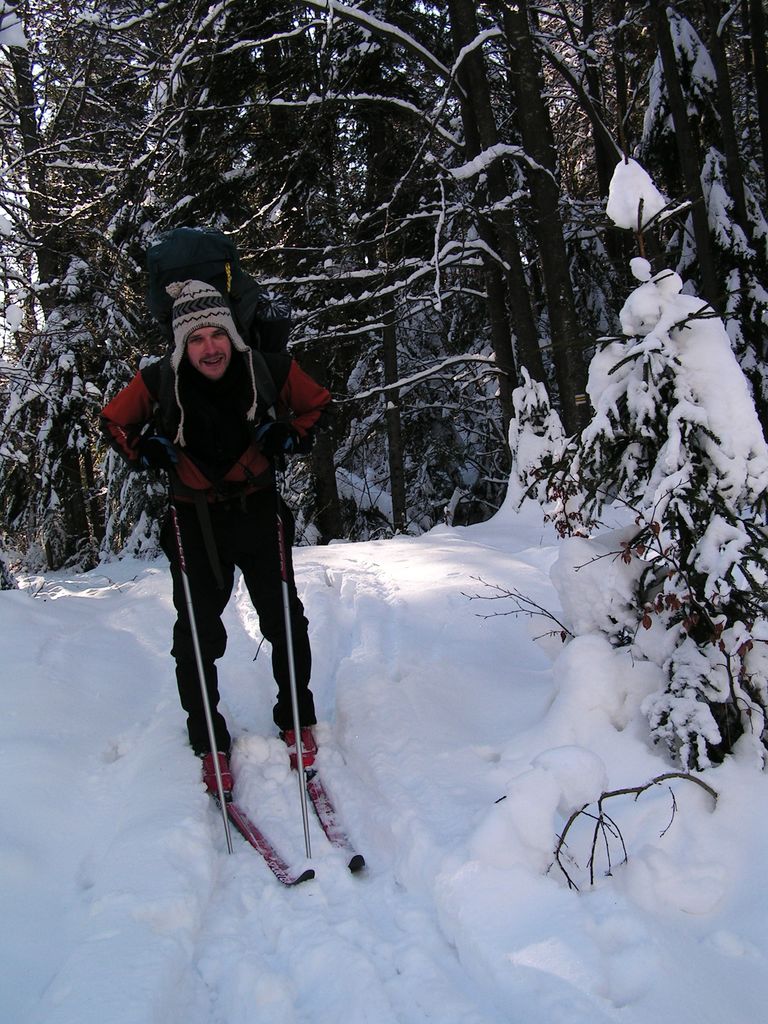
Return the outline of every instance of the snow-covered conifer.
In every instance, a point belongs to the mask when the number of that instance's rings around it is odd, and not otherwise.
[[[527,370],[521,366],[522,384],[512,392],[513,415],[510,421],[509,440],[512,462],[510,477],[510,496],[521,503],[527,497],[537,500],[544,508],[550,503],[547,484],[554,465],[562,458],[567,441],[558,413],[551,407],[546,387],[542,383],[532,380]]]
[[[766,738],[766,604],[768,600],[768,545],[766,541],[766,489],[768,485],[768,450],[748,384],[737,362],[723,321],[698,297],[684,292],[681,277],[669,270],[653,274],[646,259],[633,260],[633,272],[640,283],[627,299],[620,316],[624,340],[611,341],[592,360],[588,386],[595,417],[582,434],[575,469],[589,514],[596,515],[616,501],[632,511],[637,528],[620,553],[626,561],[641,560],[636,586],[637,650],[664,667],[669,681],[664,691],[651,696],[645,706],[653,732],[687,767],[701,767],[731,751],[740,736],[761,750]]]

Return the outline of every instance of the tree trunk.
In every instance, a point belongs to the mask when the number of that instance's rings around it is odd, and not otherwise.
[[[311,470],[315,500],[315,507],[313,521],[320,533],[321,543],[326,544],[332,540],[343,537],[345,533],[336,477],[335,456],[336,434],[332,417],[326,427],[317,431],[311,453]],[[301,359],[302,368],[322,384],[324,375],[318,356],[310,349],[305,352]]]
[[[583,0],[582,9],[583,43],[585,55],[585,77],[587,92],[592,106],[602,122],[605,122],[605,112],[602,96],[600,69],[594,56],[594,14],[592,0]],[[592,121],[596,176],[600,195],[607,196],[616,161],[603,142],[603,134],[597,131],[594,121]]]
[[[687,196],[691,203],[691,217],[696,248],[699,283],[703,298],[717,310],[721,309],[720,292],[717,283],[713,251],[710,238],[707,211],[701,183],[700,170],[701,165],[699,149],[689,124],[687,107],[680,80],[674,46],[668,19],[666,0],[649,0],[652,23],[655,28],[674,128],[677,150]]]
[[[537,166],[528,173],[534,212],[533,230],[536,237],[550,324],[553,356],[563,422],[567,432],[574,433],[583,426],[580,413],[585,407],[586,372],[583,355],[583,340],[576,311],[568,257],[560,211],[560,192],[556,176],[556,157],[549,113],[544,101],[540,60],[531,35],[527,4],[521,0],[514,8],[508,7],[504,12],[504,26],[510,53],[509,70],[517,109],[524,113],[519,119],[523,146]]]
[[[629,103],[628,96],[627,71],[625,61],[626,52],[624,42],[625,31],[623,25],[626,9],[626,0],[613,0],[611,9],[613,23],[616,27],[613,38],[612,55],[615,84],[616,121],[619,143],[624,154],[629,156],[629,146],[626,134]]]
[[[37,240],[36,258],[39,281],[48,283],[60,274],[60,258],[55,241],[55,232],[51,218],[42,142],[40,138],[36,117],[37,104],[34,91],[29,51],[13,46],[8,48],[8,59],[13,71],[18,107],[17,113],[24,157],[24,161],[29,188],[26,196],[32,233]],[[45,310],[49,304],[46,300],[46,291],[42,290],[40,300]]]
[[[388,461],[390,476],[390,487],[392,506],[392,524],[395,532],[404,533],[406,526],[406,494],[404,464],[404,454],[399,393],[397,389],[387,389],[384,396],[388,449]],[[396,323],[394,302],[388,296],[383,319],[382,340],[383,367],[385,384],[392,385],[399,379]]]
[[[79,455],[76,449],[64,445],[57,463],[55,479],[51,479],[52,488],[56,491],[57,504],[50,504],[47,511],[44,544],[49,569],[55,571],[77,562],[80,569],[91,569],[95,563],[95,552],[93,546],[93,537],[88,516],[88,502],[84,488],[83,474]],[[67,426],[61,422],[59,429],[69,432]]]
[[[768,61],[766,55],[766,33],[768,29],[762,0],[750,0],[749,6],[750,18],[750,30],[755,90],[757,101],[758,115],[763,161],[763,174],[768,177]]]
[[[719,29],[723,14],[722,5],[718,0],[705,0],[704,6],[708,29],[710,55],[714,64],[717,82],[717,103],[724,154],[726,161],[729,190],[734,204],[735,219],[748,238],[753,236],[747,212],[740,151],[735,129],[735,123],[730,75],[724,43]]]
[[[314,522],[320,534],[320,542],[326,544],[333,540],[344,536],[344,527],[335,474],[333,434],[332,428],[318,431],[312,451],[311,466],[316,504]]]
[[[507,265],[506,274],[510,312],[516,337],[519,362],[524,365],[534,379],[544,380],[545,374],[529,294],[530,290],[523,266],[514,217],[507,205],[510,191],[501,162],[496,159],[486,169],[487,190],[492,212],[487,230],[489,235],[495,235],[499,250]],[[498,133],[481,50],[476,48],[464,56],[458,74],[458,80],[463,89],[461,110],[466,142],[466,156],[470,160],[499,142]],[[454,50],[457,57],[462,49],[474,40],[478,30],[474,3],[470,0],[448,0]],[[511,390],[516,384],[515,360],[511,345],[495,351],[497,364],[506,377],[500,380],[505,431],[511,415]],[[499,332],[493,339],[494,345],[504,344]]]

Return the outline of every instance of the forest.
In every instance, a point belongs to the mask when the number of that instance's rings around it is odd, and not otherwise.
[[[591,420],[586,374],[594,354],[620,334],[619,313],[631,287],[630,259],[641,256],[653,270],[672,269],[721,318],[765,429],[768,419],[766,340],[768,281],[765,169],[768,164],[768,82],[765,4],[758,0],[528,2],[524,0],[358,0],[167,0],[150,6],[139,0],[0,0],[0,241],[0,562],[42,569],[86,569],[121,551],[154,554],[165,488],[148,473],[129,473],[99,435],[98,411],[164,343],[146,304],[146,250],[163,232],[180,225],[217,227],[235,239],[245,269],[292,308],[291,353],[335,395],[334,425],[319,436],[310,457],[292,462],[287,480],[304,544],[420,533],[441,522],[465,524],[489,518],[503,501],[514,457],[509,435],[520,387],[543,396],[575,444]],[[666,200],[662,212],[620,231],[605,213],[615,167],[631,158],[640,161]]]
[[[0,660],[14,698],[0,725],[4,945],[0,944],[0,1017],[21,1024],[249,1021],[489,1024],[520,1019],[600,1024],[757,1022],[766,1005],[764,862],[768,814],[768,0],[0,0]],[[171,229],[187,227],[225,232],[274,309],[290,308],[289,353],[333,394],[333,413],[308,454],[290,458],[280,487],[296,518],[296,587],[311,623],[320,767],[344,828],[369,865],[360,881],[315,824],[317,879],[296,891],[283,888],[245,842],[229,859],[176,703],[171,657],[172,583],[158,540],[170,504],[165,474],[132,470],[103,439],[99,411],[168,345],[148,305],[147,251]],[[231,709],[236,798],[286,853],[300,850],[300,823],[289,808],[297,777],[269,712],[270,644],[244,586],[234,596],[221,706]]]

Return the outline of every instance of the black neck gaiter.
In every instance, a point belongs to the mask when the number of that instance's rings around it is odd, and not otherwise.
[[[245,451],[251,437],[246,415],[252,401],[249,378],[241,358],[234,355],[223,377],[217,381],[209,380],[184,359],[179,368],[179,395],[184,408],[185,423],[184,430],[186,450],[213,479],[223,476]]]

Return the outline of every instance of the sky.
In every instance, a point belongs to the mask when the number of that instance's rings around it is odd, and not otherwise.
[[[237,834],[229,855],[218,810],[201,785],[199,763],[188,746],[169,651],[173,611],[165,561],[110,561],[88,573],[21,576],[19,590],[0,593],[0,642],[6,706],[0,720],[2,927],[0,938],[0,1020],[21,1024],[338,1024],[494,1024],[539,1021],[549,1024],[750,1023],[762,1019],[768,995],[768,899],[763,879],[768,820],[765,778],[748,750],[700,775],[718,799],[688,779],[671,778],[643,793],[606,800],[614,832],[596,843],[593,885],[588,870],[595,820],[582,813],[570,828],[559,868],[553,852],[570,816],[608,791],[639,786],[677,768],[651,741],[642,703],[661,683],[657,666],[633,658],[587,626],[566,645],[548,617],[508,614],[521,606],[501,593],[514,590],[561,619],[574,603],[566,582],[569,551],[542,524],[538,506],[508,503],[491,521],[469,527],[438,527],[422,536],[296,550],[297,582],[311,624],[320,773],[367,868],[354,876],[311,818],[313,880],[287,889]],[[253,611],[239,587],[225,615],[230,642],[221,666],[223,706],[234,735],[235,796],[294,866],[306,865],[297,781],[270,718],[275,689]]]

